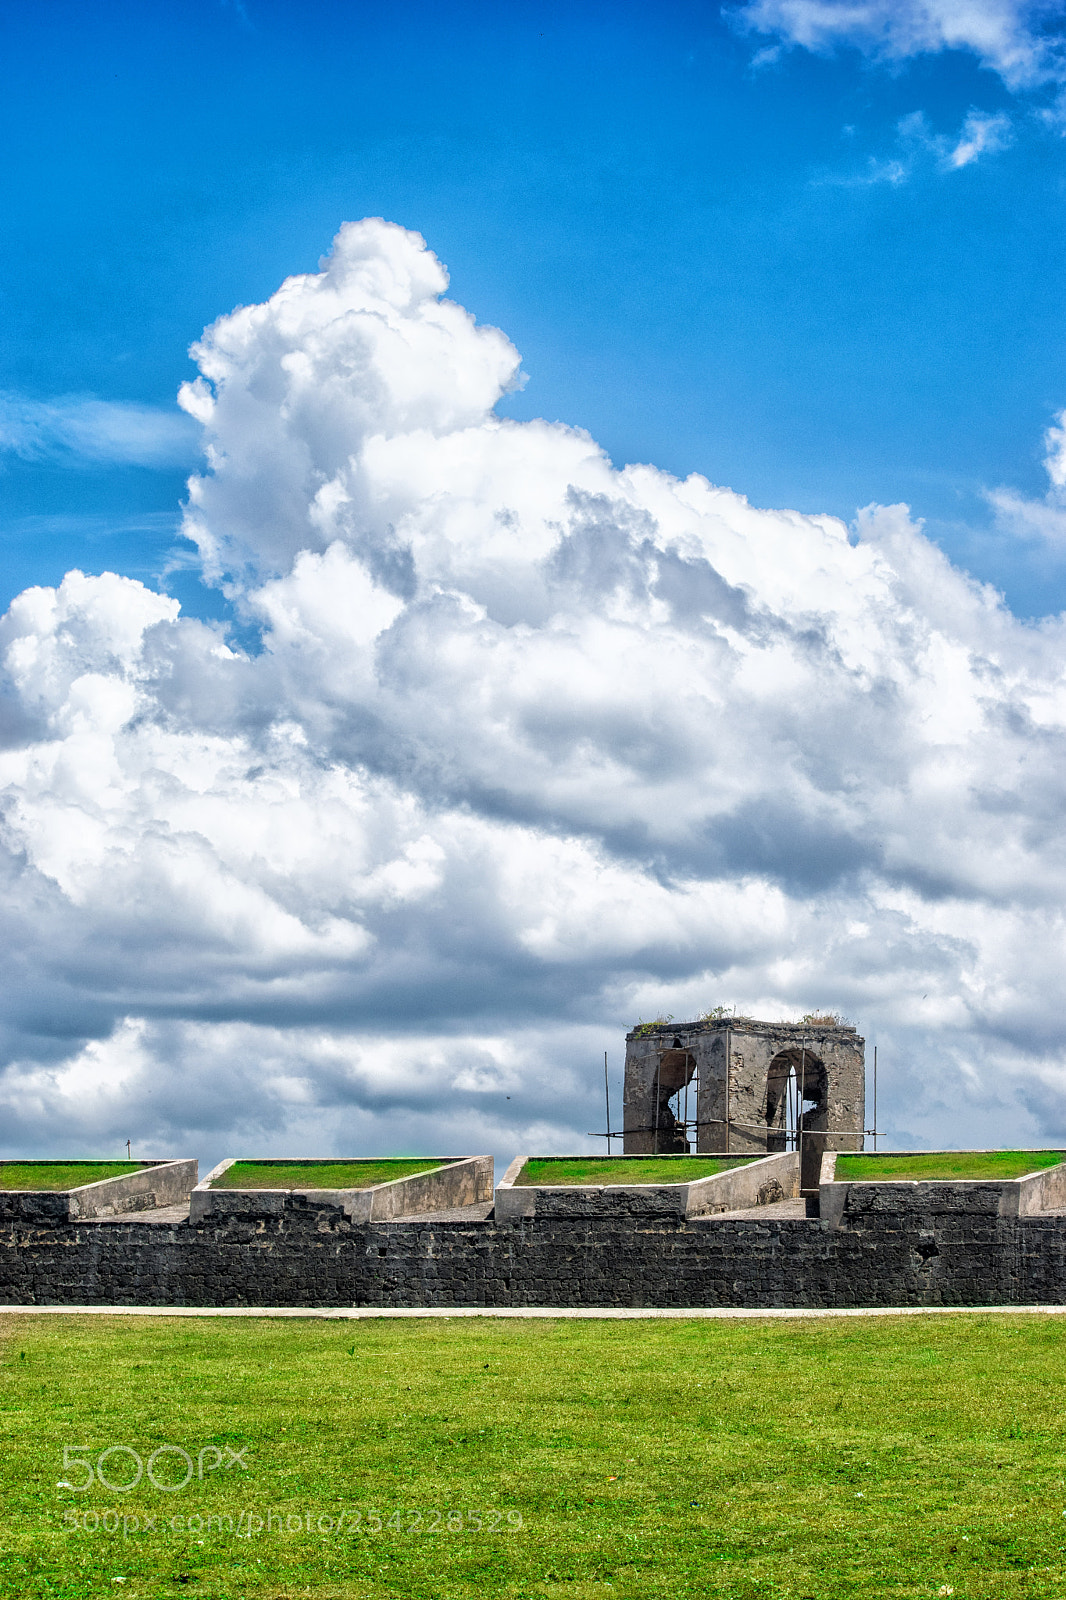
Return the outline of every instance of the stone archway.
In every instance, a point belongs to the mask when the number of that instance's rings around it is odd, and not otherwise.
[[[774,1152],[800,1147],[802,1158],[801,1184],[804,1189],[816,1189],[825,1139],[806,1136],[824,1134],[828,1126],[828,1076],[824,1062],[812,1050],[791,1046],[777,1052],[768,1065],[764,1114],[767,1131],[767,1149]]]
[[[805,1131],[821,1131],[825,1126],[825,1117],[828,1107],[828,1078],[823,1061],[811,1051],[793,1046],[779,1051],[770,1061],[767,1071],[765,1110],[768,1149],[779,1150],[795,1147],[795,1138],[800,1126]]]
[[[796,1131],[799,1118],[798,1101],[798,1074],[791,1058],[792,1051],[782,1051],[771,1060],[767,1074],[765,1120],[767,1130],[766,1147],[769,1152],[782,1152],[795,1148]]]
[[[650,1037],[639,1051],[639,1068],[628,1050],[624,1096],[624,1151],[631,1154],[660,1154],[685,1153],[688,1149],[688,1135],[683,1114],[679,1119],[670,1103],[697,1077],[697,1059],[681,1038],[669,1033]]]
[[[653,1141],[654,1153],[663,1154],[688,1153],[689,1147],[687,1130],[671,1107],[670,1101],[692,1081],[696,1068],[695,1056],[681,1046],[681,1040],[675,1037],[670,1048],[660,1051],[656,1077],[656,1103],[653,1114]]]

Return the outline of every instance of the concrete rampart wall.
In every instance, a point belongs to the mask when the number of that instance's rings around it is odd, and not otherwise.
[[[860,1225],[863,1218],[875,1213],[900,1216],[918,1213],[986,1215],[1007,1218],[1033,1215],[1066,1208],[1066,1162],[1013,1180],[991,1179],[934,1179],[836,1180],[836,1152],[827,1152],[822,1156],[819,1193],[819,1215],[828,1226]]]
[[[597,1216],[640,1218],[662,1216],[685,1218],[756,1206],[799,1195],[799,1157],[794,1153],[783,1153],[688,1182],[647,1184],[626,1183],[589,1185],[515,1185],[528,1156],[515,1158],[496,1191],[496,1220],[507,1221],[536,1216],[579,1218]]]
[[[234,1158],[222,1161],[193,1192],[191,1199],[190,1221],[197,1224],[209,1217],[280,1217],[290,1206],[292,1198],[326,1207],[340,1207],[351,1221],[380,1221],[437,1210],[448,1210],[487,1201],[493,1198],[494,1163],[491,1155],[458,1159],[428,1172],[403,1177],[362,1189],[320,1189],[316,1188],[262,1189],[212,1188],[212,1183],[234,1164]],[[334,1158],[322,1158],[331,1164]]]
[[[65,1220],[101,1218],[183,1204],[188,1200],[197,1180],[198,1162],[194,1159],[141,1163],[141,1170],[91,1183],[66,1191],[0,1191],[0,1222],[19,1220]]]

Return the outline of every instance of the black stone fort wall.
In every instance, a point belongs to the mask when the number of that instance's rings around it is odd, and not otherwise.
[[[292,1201],[277,1219],[243,1217],[199,1225],[139,1222],[5,1223],[0,1230],[0,1302],[7,1304],[109,1304],[167,1306],[583,1307],[830,1307],[1066,1303],[1066,1217],[1001,1218],[987,1205],[857,1211],[837,1229],[820,1220],[778,1217],[687,1221],[666,1217],[534,1218],[516,1222],[419,1220],[352,1225],[340,1210]]]

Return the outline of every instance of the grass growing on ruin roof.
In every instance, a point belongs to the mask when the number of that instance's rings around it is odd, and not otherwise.
[[[211,1188],[260,1189],[360,1189],[436,1170],[446,1163],[430,1158],[393,1158],[381,1159],[324,1161],[237,1161],[212,1183]]]
[[[4,1537],[0,1547],[0,1593],[26,1600],[76,1600],[106,1594],[146,1600],[182,1593],[212,1600],[470,1600],[475,1597],[708,1597],[735,1600],[954,1595],[979,1600],[1061,1596],[1066,1590],[1066,1441],[1062,1416],[1066,1318],[971,1315],[887,1319],[709,1322],[391,1320],[358,1322],[5,1316],[0,1321]],[[126,1495],[93,1486],[83,1495],[60,1485],[84,1475],[63,1465],[63,1445],[81,1446],[92,1463],[111,1445],[130,1445],[143,1459],[162,1445],[243,1453],[249,1470],[218,1468],[173,1494],[142,1481]],[[242,1511],[280,1518],[280,1529],[237,1536]],[[103,1463],[114,1482],[133,1475],[134,1458],[117,1452]],[[341,1514],[360,1512],[359,1531],[328,1532]],[[185,1466],[173,1454],[156,1461],[157,1477]],[[129,1518],[129,1538],[92,1523]],[[90,1529],[64,1530],[64,1513],[89,1517]]]
[[[109,1178],[126,1175],[143,1170],[138,1161],[112,1161],[87,1159],[75,1161],[0,1161],[0,1190],[15,1191],[63,1191]]]
[[[838,1155],[835,1168],[836,1178],[841,1181],[952,1180],[1011,1180],[1060,1164],[1064,1158],[1064,1152],[1003,1150],[986,1152],[926,1152],[900,1155],[871,1153]]]
[[[579,1157],[529,1158],[515,1181],[516,1186],[555,1186],[625,1184],[665,1184],[689,1182],[751,1163],[752,1157],[651,1156],[643,1157]]]

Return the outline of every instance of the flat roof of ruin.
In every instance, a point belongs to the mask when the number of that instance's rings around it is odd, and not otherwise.
[[[793,1035],[797,1040],[834,1033],[857,1037],[857,1027],[848,1023],[811,1023],[780,1021],[765,1021],[744,1016],[726,1016],[685,1022],[672,1021],[659,1023],[640,1024],[626,1035],[627,1040],[644,1037],[714,1032],[730,1030],[736,1033],[769,1033]]]

